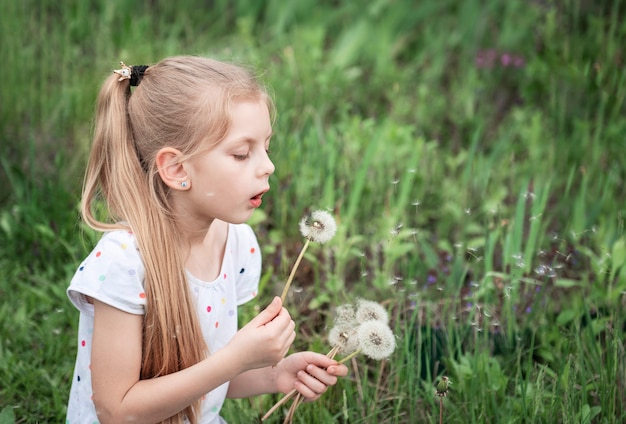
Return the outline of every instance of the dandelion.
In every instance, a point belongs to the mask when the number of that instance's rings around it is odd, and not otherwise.
[[[342,305],[336,308],[335,313],[335,322],[336,326],[352,326],[356,327],[357,320],[355,310],[352,304],[345,304],[347,305]]]
[[[357,333],[356,331],[356,327],[346,328],[338,327],[334,327],[329,331],[328,338],[329,342],[332,346],[337,348],[337,353],[340,352],[346,355],[348,355],[358,350],[359,346]]]
[[[358,327],[356,333],[358,344],[358,349],[340,360],[339,363],[344,363],[350,359],[361,353],[374,360],[382,360],[388,358],[394,351],[396,346],[395,337],[389,325],[381,321],[372,320],[361,323]]]
[[[439,381],[436,387],[435,396],[439,397],[440,409],[440,424],[444,423],[443,422],[443,398],[448,396],[448,387],[451,382],[447,376],[442,376]]]
[[[326,356],[333,358],[340,352],[345,355],[338,363],[344,363],[359,354],[363,354],[374,360],[380,360],[388,358],[393,352],[396,346],[395,337],[388,324],[389,319],[386,310],[378,303],[362,299],[356,301],[356,307],[351,304],[341,305],[335,309],[335,326],[329,331],[328,340],[332,347]],[[304,398],[294,389],[279,401],[262,417],[262,421],[266,420],[275,410],[295,396],[294,400],[287,413],[284,423],[291,423],[298,407],[302,402]]]
[[[448,377],[444,376],[442,376],[437,385],[435,395],[439,397],[446,397],[448,393],[448,386],[450,382]]]
[[[374,321],[380,321],[388,325],[389,319],[388,314],[384,307],[377,302],[361,299],[357,300],[356,320],[357,322]]]
[[[300,231],[302,235],[306,240],[294,265],[281,295],[281,300],[284,302],[296,271],[311,241],[317,242],[321,244],[325,243],[332,239],[336,232],[337,228],[335,220],[331,214],[325,211],[318,210],[313,212],[308,216],[302,218],[299,224]]]
[[[326,243],[334,237],[337,229],[336,223],[332,215],[325,211],[318,210],[313,212],[310,216],[302,218],[299,224],[300,232],[307,240],[317,242],[321,244]]]
[[[362,353],[374,360],[380,360],[388,358],[392,354],[395,349],[395,336],[387,324],[380,321],[367,321],[360,325],[357,331],[357,336]]]
[[[349,354],[355,351],[359,348],[356,332],[359,323],[353,304],[346,304],[340,306],[335,309],[335,318],[334,316],[335,326],[329,331],[328,340],[331,346],[335,349],[335,353],[341,352],[345,354]],[[332,349],[327,356],[331,356],[333,352]]]

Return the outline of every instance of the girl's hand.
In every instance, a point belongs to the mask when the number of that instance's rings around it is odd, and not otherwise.
[[[346,366],[322,354],[311,352],[301,352],[290,355],[279,363],[276,368],[276,384],[277,388],[280,392],[287,393],[295,388],[306,400],[311,401],[316,400],[326,391],[328,387],[336,384],[338,377],[347,376],[348,370]]]
[[[286,309],[282,307],[282,303],[279,297],[275,297],[272,303],[235,334],[226,347],[231,350],[237,359],[241,361],[242,368],[241,372],[277,364],[287,353],[295,338],[295,324]]]

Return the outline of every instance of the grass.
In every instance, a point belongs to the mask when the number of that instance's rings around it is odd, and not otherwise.
[[[449,396],[444,399],[443,422],[456,423],[618,423],[626,420],[626,336],[626,273],[624,133],[626,5],[623,1],[432,1],[384,0],[367,4],[305,0],[297,2],[215,1],[210,6],[196,1],[74,1],[0,2],[0,34],[5,65],[0,107],[0,423],[62,422],[72,373],[77,315],[65,297],[65,289],[76,266],[93,244],[96,235],[82,231],[77,211],[81,177],[90,138],[90,127],[99,81],[120,62],[149,64],[171,54],[201,54],[253,64],[274,92],[279,112],[272,150],[277,168],[264,207],[252,219],[265,254],[259,303],[241,308],[241,320],[247,320],[280,289],[303,242],[296,224],[308,210],[330,209],[338,219],[338,233],[328,245],[309,247],[288,302],[299,329],[295,348],[328,352],[325,337],[334,307],[361,296],[382,302],[390,311],[399,346],[389,362],[352,362],[352,373],[316,402],[299,407],[297,422],[403,423],[439,422],[439,403],[432,383],[443,373],[453,380]],[[280,397],[271,395],[227,402],[222,415],[231,422],[255,422]],[[277,411],[268,422],[283,422]]]

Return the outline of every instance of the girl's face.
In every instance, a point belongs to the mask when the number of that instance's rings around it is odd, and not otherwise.
[[[268,155],[269,146],[272,130],[268,107],[264,101],[241,101],[233,104],[231,111],[231,127],[224,139],[205,153],[189,161],[186,167],[190,182],[190,188],[186,196],[187,200],[186,210],[201,222],[216,219],[231,223],[241,223],[246,221],[261,204],[261,196],[269,190],[269,176],[274,172],[275,168]]]

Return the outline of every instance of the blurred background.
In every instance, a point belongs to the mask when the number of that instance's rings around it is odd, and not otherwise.
[[[243,307],[241,320],[247,320],[280,289],[303,242],[297,222],[310,211],[321,209],[334,213],[340,229],[328,245],[310,247],[298,272],[289,308],[300,329],[296,349],[329,350],[326,338],[335,307],[362,297],[380,302],[389,310],[399,346],[393,357],[380,363],[362,359],[352,363],[352,374],[315,403],[301,406],[296,422],[397,423],[439,422],[441,404],[433,395],[435,380],[444,373],[453,381],[443,415],[446,422],[588,422],[617,423],[626,420],[626,370],[624,344],[626,328],[625,151],[625,0],[475,0],[269,1],[0,0],[0,56],[4,62],[0,88],[0,423],[63,422],[73,366],[77,315],[64,294],[75,268],[100,237],[80,224],[78,205],[98,86],[120,63],[150,65],[169,55],[201,55],[251,65],[273,92],[278,111],[271,155],[277,168],[263,206],[251,220],[263,249],[264,269],[258,305]],[[256,422],[278,397],[228,402],[223,415],[231,422]]]

